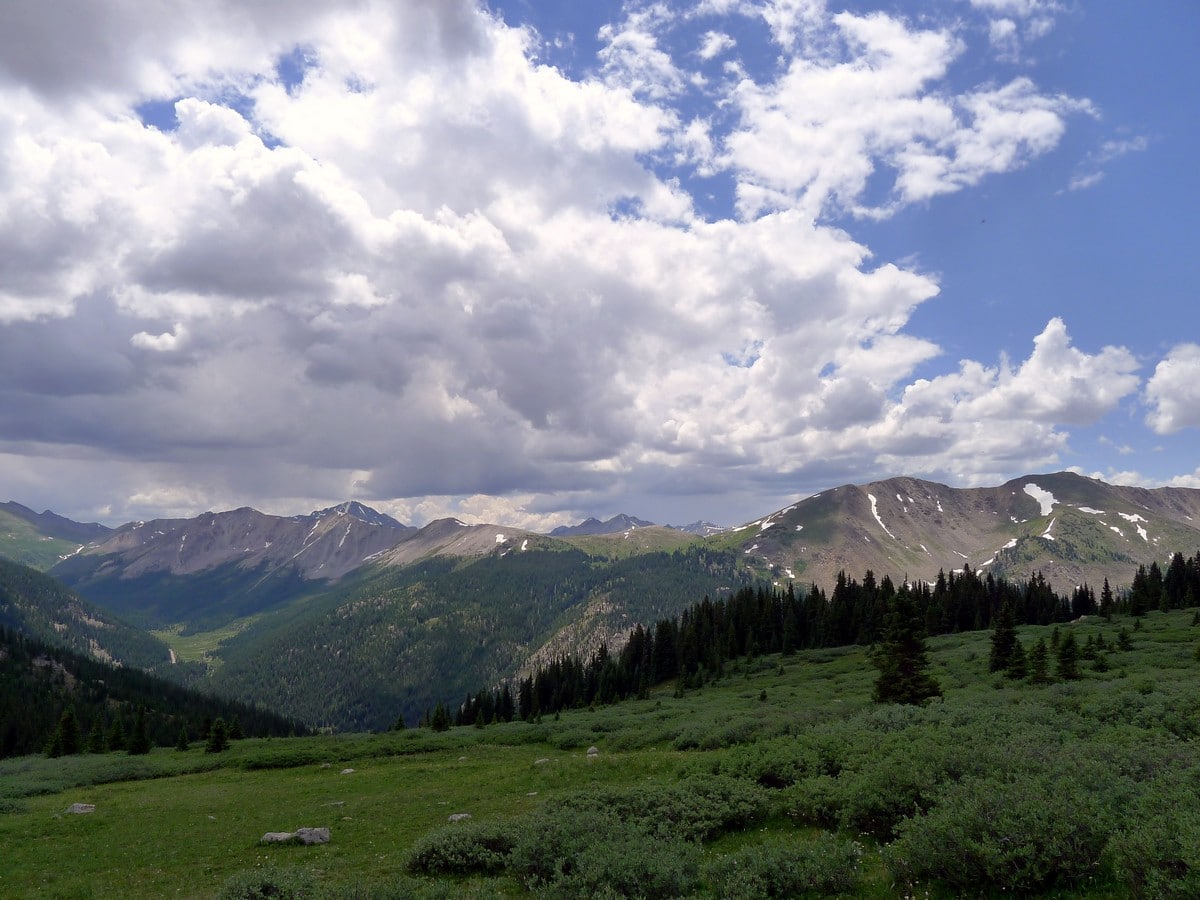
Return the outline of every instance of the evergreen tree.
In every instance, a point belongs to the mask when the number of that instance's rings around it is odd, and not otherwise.
[[[98,716],[94,719],[93,724],[88,736],[86,748],[89,753],[97,754],[101,754],[105,752],[107,748],[101,719]]]
[[[127,751],[129,755],[140,755],[149,754],[151,747],[151,742],[149,737],[145,711],[144,707],[139,706],[136,711],[132,734],[129,740]]]
[[[1028,657],[1030,678],[1034,684],[1045,684],[1050,681],[1048,667],[1048,650],[1044,638],[1039,638],[1030,652]]]
[[[1115,598],[1107,577],[1105,577],[1101,594],[1100,605],[1100,612],[1107,620],[1111,621],[1113,610],[1115,603]]]
[[[451,726],[451,722],[449,714],[443,703],[439,702],[436,706],[432,715],[429,721],[429,727],[436,732],[443,732],[448,730]]]
[[[235,717],[228,729],[228,738],[231,740],[236,740],[244,738],[244,732],[239,718]]]
[[[1028,661],[1027,654],[1022,644],[1018,641],[1014,645],[1009,665],[1006,671],[1007,676],[1011,678],[1018,679],[1024,678],[1028,673]]]
[[[176,750],[183,752],[189,751],[189,737],[186,726],[181,726],[180,732],[177,739],[176,746]]]
[[[1065,680],[1074,680],[1080,678],[1079,663],[1079,647],[1073,632],[1068,631],[1066,635],[1060,642],[1056,654],[1056,670],[1059,677]]]
[[[80,731],[73,706],[68,706],[64,711],[56,728],[48,741],[45,752],[48,757],[54,758],[66,755],[74,755],[80,753],[82,745]]]
[[[1126,627],[1123,625],[1118,634],[1117,643],[1118,650],[1125,652],[1132,650],[1133,646],[1131,635]]]
[[[1011,665],[1014,649],[1018,643],[1014,617],[1009,604],[1005,603],[996,618],[996,622],[991,639],[991,649],[989,659],[989,672],[996,672],[1008,669]]]
[[[880,703],[925,704],[928,700],[943,695],[940,686],[929,673],[928,650],[920,618],[908,592],[902,590],[894,599],[885,619],[883,638],[874,655],[873,662],[880,672],[874,686],[873,699]]]
[[[107,742],[109,751],[120,751],[126,749],[126,737],[122,722],[119,714],[114,717],[113,723],[110,728]]]
[[[227,731],[225,723],[223,719],[218,717],[211,724],[205,750],[208,753],[218,753],[223,752],[228,749],[229,743]]]

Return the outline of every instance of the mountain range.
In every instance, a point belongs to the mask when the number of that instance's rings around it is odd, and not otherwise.
[[[209,689],[315,723],[344,728],[382,728],[401,715],[413,719],[431,704],[504,679],[563,652],[588,653],[601,644],[618,648],[634,625],[672,616],[707,594],[715,598],[757,579],[830,587],[840,573],[928,581],[968,566],[1019,582],[1038,572],[1060,592],[1109,580],[1114,590],[1128,584],[1137,568],[1200,547],[1200,489],[1119,487],[1069,472],[1019,477],[999,486],[963,489],[906,477],[825,490],[734,529],[694,533],[623,515],[542,534],[445,518],[415,529],[354,501],[292,518],[271,516],[247,508],[189,518],[130,523],[116,529],[79,525],[11,503],[0,509],[22,527],[0,532],[0,554],[15,558],[43,540],[61,552],[36,564],[108,615],[150,631],[169,648],[181,679],[200,670]]]

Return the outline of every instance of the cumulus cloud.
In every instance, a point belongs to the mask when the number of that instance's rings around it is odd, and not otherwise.
[[[1158,434],[1170,434],[1186,428],[1200,427],[1200,345],[1189,343],[1176,346],[1157,365],[1146,385],[1146,399],[1152,408],[1146,421]]]
[[[143,517],[249,503],[287,513],[358,495],[412,521],[444,515],[553,526],[575,509],[698,518],[680,497],[716,495],[775,498],[798,481],[903,471],[979,476],[1061,453],[1069,424],[1092,422],[1137,388],[1136,365],[1120,347],[1087,354],[1072,347],[1062,321],[1052,319],[1026,362],[989,367],[967,359],[953,373],[914,379],[942,350],[909,328],[913,312],[940,293],[937,278],[881,259],[827,219],[841,213],[877,218],[1022,166],[1053,148],[1085,101],[1045,93],[1028,77],[954,93],[943,83],[963,44],[953,26],[922,27],[882,14],[830,13],[821,0],[711,1],[685,14],[667,3],[634,4],[601,31],[595,69],[578,77],[536,61],[537,36],[469,3],[171,3],[146,11],[73,3],[81,29],[58,30],[44,4],[17,3],[0,42],[0,352],[0,446],[10,491],[59,497],[57,509]],[[779,67],[703,86],[686,67],[734,48],[731,33],[703,21],[680,52],[673,29],[700,16],[734,15],[763,24],[782,55]],[[739,216],[703,218],[686,180],[725,175],[737,185]],[[147,101],[171,104],[174,123],[156,129],[137,114]],[[877,172],[892,175],[885,197],[869,189]],[[1159,398],[1162,421],[1182,419]]]
[[[728,161],[739,173],[739,197],[742,214],[751,217],[769,208],[797,206],[815,217],[832,207],[867,217],[887,216],[898,208],[973,185],[990,175],[1013,170],[1054,148],[1062,137],[1068,116],[1093,110],[1089,101],[1063,96],[1045,96],[1027,77],[953,96],[934,90],[964,46],[949,28],[920,30],[882,14],[859,16],[841,12],[831,19],[844,51],[836,57],[795,57],[782,77],[768,84],[742,83],[736,97],[743,120],[728,140]],[[867,194],[871,178],[880,172],[892,174],[892,191],[875,202]]]

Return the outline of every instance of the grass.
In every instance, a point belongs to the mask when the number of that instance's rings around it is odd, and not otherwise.
[[[93,897],[215,897],[235,875],[295,869],[335,896],[403,896],[409,893],[519,895],[526,890],[512,873],[435,882],[406,875],[405,864],[413,843],[464,811],[476,822],[524,822],[543,802],[587,788],[671,785],[688,774],[754,770],[758,748],[813,747],[814,758],[837,758],[838,778],[812,771],[794,788],[772,792],[772,814],[751,828],[721,835],[705,844],[702,865],[761,846],[807,846],[838,825],[803,819],[810,785],[828,792],[833,818],[872,822],[871,802],[855,785],[890,783],[889,753],[902,763],[945,750],[946,735],[993,748],[989,766],[1060,747],[1083,764],[1094,759],[1131,772],[1120,788],[1133,797],[1141,787],[1141,752],[1184,773],[1200,770],[1195,738],[1200,728],[1196,651],[1200,633],[1188,612],[1149,614],[1141,625],[1092,619],[1071,626],[1081,646],[1093,634],[1113,642],[1122,624],[1133,634],[1134,650],[1109,654],[1111,668],[1102,674],[1083,662],[1084,679],[1039,688],[987,674],[988,632],[948,636],[931,640],[934,673],[947,693],[945,701],[923,710],[874,706],[869,699],[874,674],[863,648],[813,651],[786,658],[764,657],[730,666],[722,679],[678,698],[666,687],[641,700],[604,708],[576,710],[542,722],[382,734],[237,741],[225,755],[157,749],[146,758],[117,754],[51,759],[32,757],[0,761],[0,896]],[[887,862],[887,836],[842,830],[864,847],[856,896],[956,895],[936,880],[902,885]],[[259,846],[262,833],[328,825],[333,840],[318,847]],[[1047,889],[1046,896],[1129,896],[1112,871],[1097,871],[1092,883]],[[1053,630],[1028,626],[1019,630],[1026,647]],[[69,815],[64,811],[75,801],[96,804],[92,815]],[[1175,804],[1197,806],[1194,793]],[[701,895],[712,895],[701,873]]]
[[[0,510],[0,556],[42,571],[48,570],[64,556],[74,553],[81,546],[75,542],[41,535],[31,523],[4,510]]]
[[[236,619],[219,628],[208,631],[185,633],[186,625],[182,623],[176,624],[166,629],[151,632],[154,636],[168,645],[174,651],[180,662],[201,662],[211,667],[218,666],[221,661],[218,656],[214,655],[222,643],[238,635],[264,617],[259,614]]]

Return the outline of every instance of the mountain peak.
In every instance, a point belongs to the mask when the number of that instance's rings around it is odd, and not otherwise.
[[[560,526],[549,532],[552,537],[612,534],[638,528],[651,527],[654,523],[622,513],[614,516],[606,521],[602,522],[594,517],[590,517],[579,524],[574,526]]]
[[[407,530],[406,526],[391,517],[355,500],[350,500],[328,508],[314,511],[309,518],[324,519],[333,516],[348,516],[370,525],[396,529]]]

